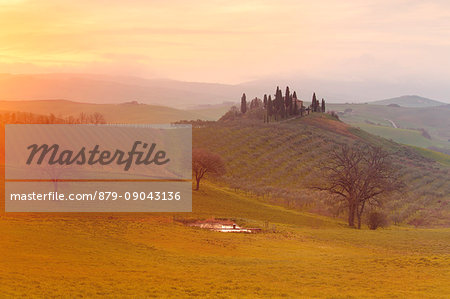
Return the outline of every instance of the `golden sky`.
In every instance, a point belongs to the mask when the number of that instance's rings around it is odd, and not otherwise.
[[[277,75],[297,75],[345,80],[377,79],[404,80],[411,78],[437,79],[450,76],[450,1],[376,0],[261,1],[232,0],[186,1],[130,1],[42,0],[38,1],[0,0],[0,73],[78,72],[120,74],[148,77],[165,77],[184,80],[234,83]]]

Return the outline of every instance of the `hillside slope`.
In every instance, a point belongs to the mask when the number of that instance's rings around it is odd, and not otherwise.
[[[449,160],[447,156],[403,146],[356,129],[325,114],[315,114],[299,119],[267,124],[256,121],[215,122],[201,128],[195,128],[193,132],[193,146],[208,148],[222,155],[226,160],[228,172],[218,183],[228,186],[236,190],[240,189],[260,196],[264,200],[291,208],[332,216],[337,215],[338,207],[327,204],[330,195],[312,190],[307,188],[322,178],[319,168],[320,163],[324,161],[330,149],[339,144],[359,140],[382,146],[393,154],[399,170],[399,175],[408,186],[403,192],[394,194],[387,204],[391,219],[396,222],[410,223],[416,225],[450,225],[450,208]],[[132,118],[127,114],[124,123],[146,123],[148,120],[137,117]],[[132,110],[141,105],[125,104],[123,110],[130,106]],[[83,104],[85,113],[91,104]],[[160,117],[167,123],[167,115]],[[62,106],[67,108],[67,102]],[[142,113],[137,108],[136,113]],[[106,109],[106,116],[110,115]],[[2,152],[0,158],[4,158]]]
[[[393,154],[399,170],[399,176],[408,185],[403,192],[392,195],[387,204],[391,213],[391,217],[394,221],[426,225],[450,225],[450,197],[449,168],[424,157],[421,153],[412,149],[369,134],[322,115],[313,115],[304,118],[286,122],[265,124],[259,122],[241,121],[222,123],[193,130],[194,146],[207,148],[222,155],[226,162],[228,173],[219,181],[233,188],[247,191],[266,199],[292,208],[303,209],[328,215],[335,215],[338,211],[325,204],[330,195],[308,189],[311,184],[322,178],[318,166],[325,158],[330,149],[340,143],[348,143],[356,140],[360,140],[381,146]]]

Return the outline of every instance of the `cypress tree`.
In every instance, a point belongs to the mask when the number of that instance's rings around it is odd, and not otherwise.
[[[280,114],[280,118],[284,118],[285,116],[285,106],[283,98],[282,91],[279,89],[278,88],[278,93],[276,99],[276,100],[278,104],[279,114]]]
[[[288,86],[286,86],[285,98],[285,102],[286,114],[290,114],[292,110],[292,101],[290,93],[290,90]]]
[[[267,121],[268,123],[270,119],[273,114],[273,105],[272,101],[271,96],[270,94],[267,101],[267,114],[268,116]]]
[[[299,109],[297,101],[298,100],[297,97],[296,91],[294,91],[292,95],[292,99],[294,103],[293,106],[293,113],[294,115],[298,115]]]
[[[279,96],[280,90],[278,85],[276,91],[274,98],[274,104],[275,104],[274,106],[276,110],[276,113],[278,113],[280,109],[279,102]]]
[[[283,108],[284,104],[283,102],[282,93],[278,86],[277,87],[277,88],[274,101],[275,106],[274,104],[275,109],[274,113],[275,115],[275,119],[278,120],[278,116],[283,117]]]
[[[312,101],[312,112],[317,112],[317,101],[316,96],[314,91]]]
[[[246,96],[244,92],[241,98],[241,113],[245,114],[247,110]]]

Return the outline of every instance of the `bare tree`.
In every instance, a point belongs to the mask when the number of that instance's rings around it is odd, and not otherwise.
[[[225,166],[222,158],[217,154],[211,152],[205,149],[193,149],[192,154],[192,170],[195,177],[196,183],[196,189],[194,190],[199,190],[200,181],[204,176],[208,174],[217,176],[225,174]]]
[[[105,124],[106,122],[104,117],[101,113],[97,112],[95,112],[95,113],[91,115],[90,120],[91,123],[96,124]]]
[[[327,191],[335,196],[333,197],[343,203],[348,210],[348,223],[350,227],[355,227],[355,216],[357,219],[357,227],[361,229],[361,222],[365,207],[368,205],[381,206],[380,195],[396,190],[402,186],[397,179],[395,175],[395,171],[390,160],[389,154],[380,148],[367,145],[355,145],[351,147],[347,145],[343,145],[332,150],[329,156],[329,160],[322,167],[322,171],[324,171],[326,180],[322,186],[315,186],[314,188]]]
[[[82,112],[79,115],[78,120],[80,124],[86,124],[88,121],[88,117],[86,113]]]

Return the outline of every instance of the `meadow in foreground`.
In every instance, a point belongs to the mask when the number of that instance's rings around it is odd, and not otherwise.
[[[174,297],[199,296],[222,297],[252,297],[256,296],[293,297],[323,296],[336,298],[347,297],[427,297],[444,298],[450,291],[448,280],[450,273],[450,229],[415,229],[404,227],[393,227],[376,231],[350,229],[339,221],[269,205],[211,184],[206,184],[203,190],[194,193],[193,214],[56,214],[51,216],[40,214],[9,214],[0,217],[0,276],[2,297],[30,296],[127,297],[153,296]],[[242,224],[262,227],[265,221],[270,221],[269,230],[260,234],[227,234],[186,227],[176,219],[205,217],[232,217]]]

